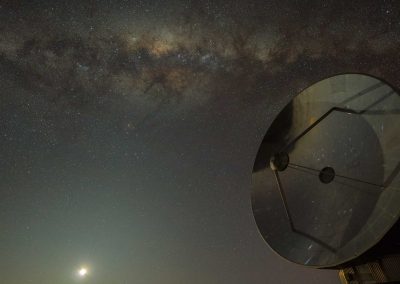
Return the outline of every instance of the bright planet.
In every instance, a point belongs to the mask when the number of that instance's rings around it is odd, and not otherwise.
[[[84,277],[88,274],[88,272],[87,268],[82,267],[82,269],[81,267],[78,271],[78,275],[83,278]]]

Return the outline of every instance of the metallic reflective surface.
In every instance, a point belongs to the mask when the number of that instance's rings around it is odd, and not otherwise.
[[[309,266],[324,267],[331,267],[353,259],[363,253],[380,240],[400,216],[400,124],[400,97],[390,86],[373,77],[357,74],[346,74],[332,77],[319,82],[303,91],[286,106],[273,122],[262,142],[254,164],[252,180],[252,206],[256,222],[263,237],[273,250],[290,261]],[[279,153],[287,153],[289,162],[288,166],[282,170],[270,166],[271,158],[276,158]]]

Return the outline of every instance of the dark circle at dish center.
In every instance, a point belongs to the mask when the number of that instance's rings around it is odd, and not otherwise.
[[[322,169],[319,174],[319,178],[321,182],[327,184],[333,181],[335,177],[335,170],[331,167],[326,167]]]

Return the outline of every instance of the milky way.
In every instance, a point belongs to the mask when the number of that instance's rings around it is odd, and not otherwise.
[[[389,2],[385,4],[373,3],[365,5],[299,3],[256,3],[227,5],[222,3],[198,3],[194,1],[149,7],[126,3],[109,7],[93,0],[91,4],[71,5],[66,11],[56,5],[32,4],[30,8],[15,4],[2,7],[3,21],[0,48],[2,64],[19,74],[21,82],[28,88],[34,88],[56,104],[85,108],[89,105],[123,101],[128,102],[153,96],[155,101],[178,101],[200,96],[197,91],[206,88],[212,96],[258,97],[267,96],[265,90],[260,94],[260,86],[273,89],[284,84],[295,90],[303,89],[309,82],[331,74],[345,72],[363,72],[386,78],[391,84],[399,86],[400,82],[395,73],[399,65],[397,50],[400,40],[399,10]],[[148,21],[141,19],[147,15],[137,12],[120,20],[115,20],[112,25],[104,27],[101,10],[110,9],[106,17],[115,19],[122,10],[134,9],[135,6],[148,12]],[[175,13],[163,18],[164,9]],[[197,98],[199,104],[205,100]]]

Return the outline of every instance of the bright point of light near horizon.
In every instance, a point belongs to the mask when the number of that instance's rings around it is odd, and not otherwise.
[[[78,275],[81,277],[85,277],[87,275],[88,271],[86,268],[83,267],[78,270]]]

